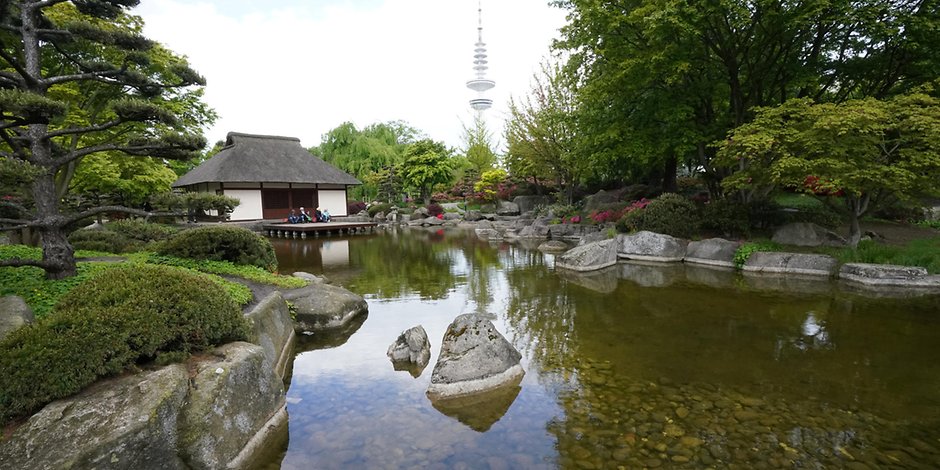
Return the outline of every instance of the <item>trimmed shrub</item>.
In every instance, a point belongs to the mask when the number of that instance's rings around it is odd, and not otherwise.
[[[366,202],[354,201],[347,204],[347,215],[355,215],[364,210],[366,210],[367,206]]]
[[[135,265],[105,270],[75,288],[60,299],[53,312],[35,323],[16,330],[0,343],[0,410],[0,422],[26,415],[54,400],[72,395],[102,377],[123,372],[135,365],[158,358],[181,357],[180,353],[203,350],[218,344],[248,338],[248,326],[239,308],[221,287],[204,277],[181,269],[163,266]]]
[[[719,233],[725,236],[746,236],[750,234],[752,228],[748,206],[732,199],[723,198],[710,201],[702,206],[702,227]]]
[[[692,202],[677,194],[667,193],[649,202],[645,208],[629,211],[617,223],[618,230],[623,232],[644,230],[684,238],[688,238],[697,233],[701,225],[701,217],[696,206]]]
[[[387,214],[389,210],[393,207],[392,204],[386,203],[381,203],[379,204],[375,204],[369,207],[368,210],[369,217],[373,217],[380,212],[386,213]]]
[[[432,203],[427,206],[429,216],[435,217],[443,213],[444,213],[444,209],[442,205],[436,203]]]
[[[76,231],[69,235],[68,240],[76,250],[84,250],[114,253],[121,253],[131,248],[131,241],[125,236],[121,234],[110,230],[100,229],[83,229]]]
[[[106,223],[106,228],[111,231],[116,232],[130,239],[147,243],[155,241],[160,241],[168,239],[177,233],[179,229],[163,224],[152,223],[142,219],[127,219]]]
[[[203,260],[228,261],[238,264],[253,265],[272,271],[276,270],[277,262],[273,247],[267,239],[247,229],[235,226],[218,225],[201,227],[182,231],[171,238],[157,245],[155,251],[161,254],[181,258],[187,258]]]

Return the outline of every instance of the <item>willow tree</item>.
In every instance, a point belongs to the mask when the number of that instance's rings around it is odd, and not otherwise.
[[[0,156],[6,168],[14,168],[19,182],[28,185],[27,197],[20,201],[2,199],[5,217],[0,219],[0,230],[31,228],[39,233],[43,250],[42,260],[17,259],[0,261],[1,266],[39,266],[52,280],[76,274],[74,251],[67,239],[68,232],[77,222],[103,212],[143,212],[120,206],[101,206],[73,212],[61,204],[61,183],[57,186],[57,177],[86,156],[118,153],[129,156],[168,159],[190,158],[205,145],[205,140],[186,127],[178,114],[187,112],[185,106],[172,102],[171,91],[204,84],[204,80],[182,60],[168,62],[162,73],[153,73],[151,53],[157,45],[141,35],[139,27],[127,27],[126,11],[139,3],[134,0],[87,0],[68,2],[64,0],[14,0],[0,3]],[[96,114],[89,113],[77,103],[84,97],[100,100]],[[8,185],[17,183],[5,178],[0,184]]]

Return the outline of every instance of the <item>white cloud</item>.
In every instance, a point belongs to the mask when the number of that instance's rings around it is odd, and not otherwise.
[[[228,131],[298,136],[305,147],[319,144],[321,135],[347,120],[361,127],[379,121],[402,119],[434,138],[458,147],[461,142],[461,119],[468,122],[472,115],[467,102],[474,94],[464,86],[472,77],[473,44],[476,40],[476,0],[401,0],[339,0],[311,2],[284,0],[261,2],[206,0],[147,0],[132,12],[144,17],[146,35],[167,45],[173,51],[188,57],[193,67],[207,78],[206,101],[220,113],[220,121],[206,135],[211,143],[222,139]],[[547,0],[507,0],[484,2],[484,37],[490,57],[489,77],[498,83],[488,94],[495,106],[486,113],[492,128],[500,133],[509,96],[526,94],[532,76],[564,21],[564,12],[547,6]]]

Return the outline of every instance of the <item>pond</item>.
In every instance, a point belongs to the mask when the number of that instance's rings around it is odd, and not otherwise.
[[[300,337],[287,396],[290,420],[287,440],[260,468],[709,468],[940,468],[940,297],[886,298],[859,295],[835,283],[754,277],[707,268],[621,264],[599,273],[578,276],[553,270],[553,257],[525,246],[479,241],[471,232],[405,229],[375,235],[301,240],[273,239],[283,272],[302,270],[325,275],[333,282],[367,297],[369,316],[346,330],[332,335]],[[460,313],[484,313],[521,353],[526,374],[521,385],[462,408],[437,408],[424,396],[446,326]],[[403,330],[421,324],[433,344],[431,362],[418,377],[393,369],[385,351]]]

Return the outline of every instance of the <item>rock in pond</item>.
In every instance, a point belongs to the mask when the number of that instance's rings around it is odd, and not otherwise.
[[[309,281],[314,284],[328,284],[329,280],[324,276],[319,276],[305,272],[299,271],[293,273],[292,276]]]
[[[555,261],[555,267],[578,271],[590,271],[602,269],[616,264],[618,259],[618,255],[617,251],[618,247],[617,241],[613,239],[610,239],[578,246],[557,257]]]
[[[559,240],[549,240],[539,245],[538,250],[543,252],[547,252],[558,253],[566,251],[568,248],[568,244]]]
[[[519,205],[513,202],[503,201],[499,201],[496,213],[499,216],[517,216],[521,214],[521,211]]]
[[[15,296],[0,297],[0,341],[10,333],[18,328],[34,321],[34,316],[30,308],[21,297]]]
[[[684,261],[687,263],[726,267],[734,267],[734,257],[741,244],[738,242],[734,242],[719,238],[714,238],[698,241],[693,241],[688,244]]]
[[[387,351],[387,355],[392,361],[395,370],[407,370],[415,377],[419,376],[429,362],[430,356],[430,343],[426,332],[422,326],[418,325],[402,332],[395,342],[390,345]]]
[[[619,246],[618,251],[619,257],[641,261],[672,262],[682,261],[686,254],[687,241],[667,235],[646,231],[641,231],[633,234],[622,234],[618,236]]]
[[[500,334],[489,320],[474,314],[461,314],[448,327],[444,335],[439,358],[434,368],[427,394],[433,400],[474,394],[497,388],[520,378],[524,373],[520,364],[521,354]]]
[[[306,332],[327,330],[341,328],[357,316],[367,313],[368,307],[364,298],[340,287],[324,284],[316,284],[301,288],[282,292],[284,299],[293,304],[296,312],[295,329],[299,332]]]
[[[261,347],[243,342],[235,342],[217,348],[211,352],[213,360],[195,363],[195,376],[191,379],[192,387],[181,414],[179,426],[179,446],[190,467],[196,469],[241,468],[259,448],[268,430],[277,427],[276,423],[286,420],[285,393],[282,381],[274,372]]]
[[[827,255],[775,252],[754,252],[748,259],[742,268],[744,272],[790,274],[829,277],[835,273],[838,262],[835,258]]]
[[[918,288],[935,288],[940,289],[940,276],[930,276],[925,268],[919,267],[858,263],[847,263],[840,268],[839,278],[860,284],[871,286],[911,287]]]

